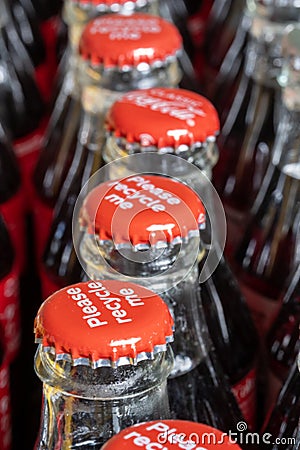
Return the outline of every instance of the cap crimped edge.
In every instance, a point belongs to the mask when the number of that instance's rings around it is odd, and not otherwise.
[[[90,232],[87,225],[80,225],[80,230],[88,235],[91,239],[95,239],[96,243],[99,247],[111,247],[117,250],[125,249],[130,250],[134,252],[150,250],[159,250],[167,248],[172,248],[176,246],[181,244],[186,243],[191,239],[195,237],[199,237],[199,230],[205,229],[205,221],[199,224],[199,229],[195,230],[191,230],[183,237],[179,236],[170,241],[164,240],[158,241],[153,244],[148,243],[144,242],[135,244],[126,242],[115,243],[115,236],[111,238],[101,238],[98,234]]]
[[[195,141],[190,144],[182,144],[176,145],[175,140],[173,146],[169,145],[168,146],[162,145],[158,141],[156,144],[148,145],[142,145],[142,136],[140,141],[134,140],[132,133],[128,133],[126,136],[122,133],[115,129],[107,122],[106,124],[108,136],[120,141],[123,145],[126,151],[130,154],[140,153],[155,152],[159,154],[173,154],[185,158],[187,154],[191,154],[197,151],[201,151],[205,152],[207,144],[215,143],[216,139],[219,134],[219,131],[217,131],[212,135],[207,136],[205,140],[201,141]]]
[[[51,345],[46,337],[35,337],[35,342],[42,346],[42,352],[49,353],[55,357],[55,362],[64,361],[69,362],[73,367],[83,365],[88,366],[94,369],[101,367],[110,367],[114,368],[126,365],[136,365],[145,360],[153,360],[158,353],[166,352],[168,344],[172,343],[174,339],[173,335],[165,337],[165,343],[154,345],[151,352],[143,352],[137,353],[134,357],[124,356],[115,360],[107,358],[100,358],[94,359],[91,357],[82,356],[73,358],[71,353],[65,353],[63,348],[59,349],[59,348]],[[171,327],[174,331],[174,326]]]
[[[162,69],[168,66],[177,61],[182,53],[182,48],[177,48],[174,52],[161,57],[151,62],[143,60],[132,63],[125,62],[122,54],[117,60],[113,60],[109,57],[105,58],[105,59],[97,57],[91,57],[90,52],[84,52],[79,44],[79,53],[84,62],[89,64],[93,68],[97,69],[98,71],[105,70],[124,70],[126,67],[126,70],[136,70],[141,72],[150,71],[157,69]]]

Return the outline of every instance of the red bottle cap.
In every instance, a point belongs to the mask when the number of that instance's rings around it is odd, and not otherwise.
[[[80,218],[81,225],[86,228],[88,233],[97,235],[100,241],[113,240],[115,247],[123,247],[132,245],[138,249],[147,248],[151,245],[161,247],[178,243],[194,235],[199,236],[199,227],[205,223],[205,209],[198,195],[190,188],[184,184],[169,178],[154,175],[150,176],[133,175],[123,179],[102,183],[91,191],[86,198],[81,209]]]
[[[137,66],[142,63],[152,65],[156,63],[160,64],[169,57],[174,57],[182,46],[182,39],[179,32],[175,26],[161,18],[152,15],[139,13],[128,16],[115,14],[108,14],[90,21],[83,31],[79,46],[80,53],[83,58],[90,61],[92,65],[103,65],[106,67],[114,67]]]
[[[181,420],[163,420],[138,424],[125,429],[106,442],[102,448],[104,450],[136,450],[137,448],[169,450],[170,449],[196,449],[214,450],[219,449],[237,450],[241,447],[234,443],[225,433],[207,425]]]
[[[196,93],[182,89],[160,88],[148,89],[128,92],[112,105],[107,116],[107,128],[114,133],[116,137],[123,137],[129,142],[138,143],[145,147],[154,146],[161,148],[171,147],[175,148],[181,145],[191,146],[198,142],[203,143],[210,137],[216,135],[219,131],[220,124],[217,112],[209,100]]]
[[[173,321],[166,305],[160,297],[151,291],[133,283],[117,281],[101,281],[84,282],[63,288],[52,295],[42,304],[35,320],[35,341],[43,345],[44,350],[54,353],[57,359],[71,360],[74,365],[91,365],[95,368],[100,366],[134,364],[142,360],[153,358],[153,354],[166,350],[166,344],[173,340],[172,333]]]

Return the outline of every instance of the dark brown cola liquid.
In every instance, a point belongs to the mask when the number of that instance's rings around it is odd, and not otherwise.
[[[273,173],[258,210],[248,226],[244,237],[236,253],[236,269],[239,280],[246,299],[251,310],[258,330],[263,336],[267,332],[279,308],[279,297],[293,268],[295,251],[297,243],[297,233],[299,229],[299,203],[300,183],[295,173],[286,171],[273,166]]]
[[[221,375],[222,371],[217,360],[215,353],[212,350],[194,369],[180,376],[168,379],[168,391],[171,413],[171,417],[177,419],[187,420],[204,423],[217,428],[227,433],[230,431],[233,433],[237,432],[237,424],[245,420],[238,407],[229,385],[228,379]],[[259,447],[244,439],[244,445],[239,443],[242,449],[255,449]],[[244,433],[238,433],[239,438]],[[237,434],[232,436],[237,439]]]
[[[52,210],[55,205],[73,157],[76,147],[78,130],[80,125],[81,107],[80,101],[72,95],[61,91],[58,98],[53,111],[46,134],[43,148],[34,172],[34,183],[37,194],[43,202]]]
[[[254,201],[262,185],[275,138],[275,122],[274,124],[276,92],[275,88],[262,85],[245,75],[241,79],[237,93],[218,140],[220,155],[219,160],[213,171],[213,181],[224,204],[228,223],[227,254],[231,255],[241,239]]]
[[[220,362],[224,371],[229,377],[230,384],[235,395],[241,410],[249,426],[252,430],[256,429],[256,381],[258,342],[258,336],[249,310],[245,300],[242,295],[236,280],[225,259],[222,257],[219,264],[208,280],[201,285],[201,295],[203,308],[211,338]]]
[[[84,146],[78,141],[73,161],[71,165],[63,187],[55,213],[44,254],[44,266],[49,276],[57,286],[63,287],[78,281],[82,277],[83,270],[77,258],[73,244],[72,225],[72,220],[74,207],[79,194],[82,188],[95,171],[99,169],[102,165],[101,150],[94,151]]]

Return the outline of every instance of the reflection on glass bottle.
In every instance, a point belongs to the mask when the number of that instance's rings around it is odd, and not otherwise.
[[[217,80],[225,60],[228,58],[228,51],[234,51],[236,55],[236,64],[241,57],[244,40],[244,28],[242,23],[243,12],[246,0],[215,0],[213,3],[206,28],[204,47],[204,56],[205,64],[203,80],[203,91],[206,96],[214,102],[216,96]]]
[[[269,393],[267,405],[270,408],[273,404],[282,386],[285,381],[298,353],[300,349],[299,333],[300,317],[300,265],[298,264],[287,281],[281,308],[266,338],[269,363],[269,385],[268,389]]]

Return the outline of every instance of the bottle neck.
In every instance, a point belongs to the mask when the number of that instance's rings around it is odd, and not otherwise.
[[[126,427],[138,422],[165,418],[169,417],[169,406],[166,388],[166,380],[170,372],[173,361],[171,349],[168,347],[167,351],[156,354],[153,360],[146,360],[139,363],[135,366],[128,365],[115,368],[109,367],[101,367],[94,369],[88,366],[72,366],[69,362],[61,360],[55,363],[54,358],[50,353],[45,353],[40,346],[35,359],[35,368],[38,375],[43,382],[43,405],[39,439],[37,449],[74,448],[100,448],[110,437]]]
[[[92,70],[92,68],[85,64],[79,69],[82,75],[80,79],[79,92],[81,92],[81,103],[83,110],[83,118],[81,122],[81,128],[80,139],[88,143],[87,148],[98,151],[103,148],[105,133],[105,117],[108,110],[115,101],[119,99],[122,94],[130,90],[165,86],[172,87],[176,87],[180,78],[180,73],[177,61],[174,60],[159,68],[150,68],[144,71],[135,69],[127,72],[120,70],[109,70],[105,69],[101,71]]]
[[[176,57],[172,57],[160,65],[159,67],[151,66],[147,64],[142,68],[133,67],[129,70],[123,70],[119,67],[111,68],[100,67],[96,69],[92,68],[87,62],[81,60],[80,65],[80,83],[82,90],[82,101],[83,107],[86,111],[97,114],[102,112],[103,97],[106,102],[108,97],[112,92],[121,94],[132,90],[147,89],[158,87],[177,87],[181,77],[181,72]]]
[[[11,19],[7,5],[6,0],[2,0],[0,6],[0,29],[6,26],[10,19]]]
[[[193,186],[197,183],[197,179],[193,180],[193,175],[185,164],[172,163],[168,157],[168,154],[175,154],[197,167],[206,175],[209,180],[212,176],[212,169],[215,165],[218,159],[218,149],[214,135],[207,139],[206,143],[198,143],[192,147],[182,146],[178,151],[172,148],[161,151],[156,146],[143,148],[139,143],[132,144],[123,138],[118,138],[112,134],[107,138],[103,152],[103,158],[106,163],[109,163],[123,157],[138,153],[144,153],[143,163],[145,167],[152,167],[146,163],[149,157],[149,152],[155,152],[161,155],[160,162],[161,166],[156,168],[159,173],[166,173],[166,169],[173,177],[175,173],[183,182]],[[138,164],[142,160],[132,160],[124,159],[124,167],[121,167],[121,164],[116,165],[112,165],[111,170],[116,170],[122,172],[127,171],[135,173],[139,172],[143,168],[135,167],[127,167],[134,162]],[[113,178],[119,178],[119,173],[112,173]],[[166,154],[165,150],[169,150]]]
[[[267,14],[261,11],[259,6],[253,15],[249,41],[247,46],[245,66],[245,71],[247,75],[252,77],[258,82],[267,86],[277,87],[278,85],[277,79],[281,71],[283,60],[281,42],[285,27],[289,23],[284,18],[276,17],[276,21]]]
[[[110,240],[98,246],[94,237],[85,233],[80,246],[80,255],[85,264],[86,271],[90,279],[121,279],[128,281],[128,277],[136,283],[149,288],[160,295],[167,304],[175,322],[175,329],[174,342],[172,346],[175,358],[175,365],[171,376],[178,376],[195,368],[204,357],[211,346],[206,323],[202,309],[198,277],[198,262],[204,257],[205,251],[196,252],[196,262],[195,258],[195,249],[199,249],[199,239],[190,238],[186,245],[177,245],[163,249],[151,249],[145,257],[145,251],[135,251],[123,248],[119,252]],[[142,263],[137,260],[143,259]]]

